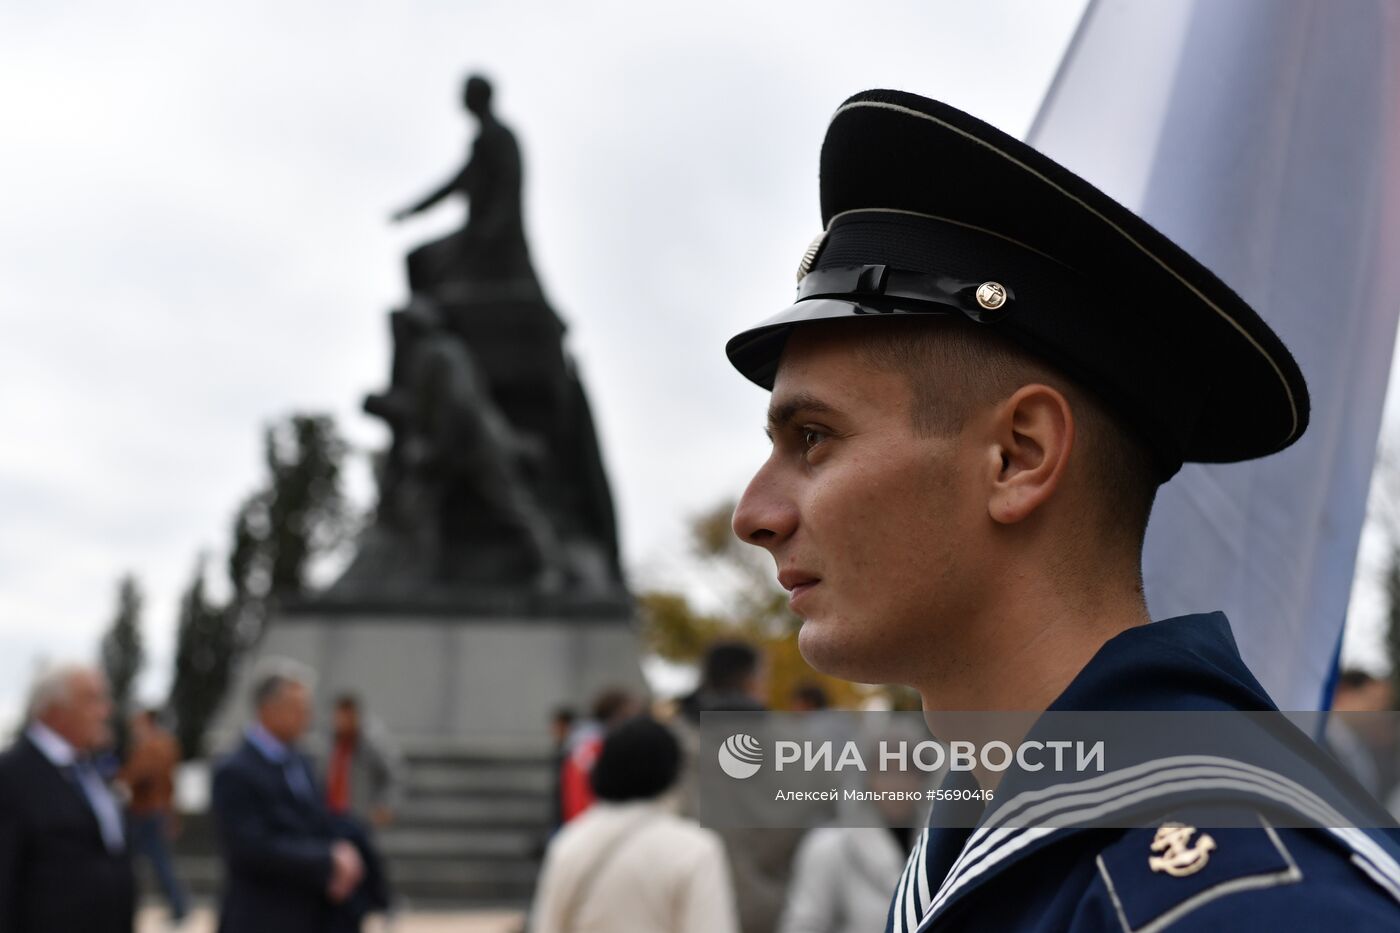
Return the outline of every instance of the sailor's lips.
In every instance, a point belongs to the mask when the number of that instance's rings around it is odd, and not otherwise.
[[[789,605],[796,611],[799,601],[821,583],[820,578],[801,571],[789,570],[778,574],[778,581],[789,593]]]

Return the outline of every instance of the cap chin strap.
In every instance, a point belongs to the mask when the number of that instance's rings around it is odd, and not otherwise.
[[[798,287],[797,301],[818,298],[833,298],[859,302],[856,313],[947,313],[955,311],[980,324],[993,324],[1005,319],[1016,306],[1015,295],[1011,287],[993,280],[970,281],[936,273],[914,273],[874,264],[813,270],[803,277]]]

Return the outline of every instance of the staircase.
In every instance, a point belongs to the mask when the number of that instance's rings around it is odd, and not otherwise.
[[[548,827],[553,780],[551,756],[516,753],[481,754],[462,750],[420,750],[407,755],[406,794],[395,823],[380,833],[379,842],[397,892],[409,903],[447,906],[524,907],[531,896]]]
[[[490,753],[438,745],[405,748],[405,793],[394,824],[378,832],[377,841],[398,898],[404,906],[439,908],[525,908],[532,894],[550,818],[554,760],[547,754],[511,751]],[[191,814],[184,816],[184,830],[176,846],[176,872],[197,899],[217,899],[223,872],[210,815]],[[141,866],[143,892],[157,891],[148,866]]]

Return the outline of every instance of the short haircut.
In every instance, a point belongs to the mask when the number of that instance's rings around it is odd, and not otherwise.
[[[639,716],[622,723],[608,733],[590,774],[590,779],[594,792],[600,799],[613,802],[652,799],[662,794],[675,783],[680,767],[681,752],[679,743],[670,729],[647,716]]]
[[[479,95],[483,103],[489,105],[493,95],[493,88],[489,80],[481,75],[470,75],[465,83],[464,92],[470,94]]]
[[[272,658],[260,665],[260,670],[254,677],[250,696],[253,708],[257,710],[274,700],[288,687],[299,686],[311,690],[315,683],[315,673],[311,668],[294,660],[283,658]]]
[[[94,673],[94,669],[90,666],[72,662],[65,662],[46,666],[39,671],[31,685],[26,707],[26,720],[33,722],[54,707],[71,701],[73,693],[72,682],[75,677]]]
[[[746,681],[758,669],[759,657],[757,650],[749,643],[735,640],[712,643],[705,654],[702,670],[702,689],[719,692],[731,692],[743,689]]]
[[[591,710],[592,718],[596,721],[605,724],[615,719],[634,703],[634,698],[628,691],[615,687],[602,690],[594,699]]]
[[[351,693],[342,693],[337,696],[334,702],[335,709],[353,711],[357,713],[360,711],[360,701],[358,695]]]
[[[1363,689],[1379,679],[1364,670],[1356,668],[1348,668],[1339,672],[1336,689]]]
[[[1023,386],[1041,382],[1064,394],[1076,417],[1076,454],[1083,455],[1088,483],[1099,492],[1099,524],[1108,535],[1121,536],[1140,549],[1152,505],[1163,474],[1154,454],[1121,417],[1098,397],[1047,363],[1000,335],[957,317],[882,319],[876,327],[865,321],[856,347],[864,360],[879,369],[907,375],[913,392],[913,429],[923,437],[956,434],[976,408],[1008,398]]]
[[[811,681],[805,681],[797,686],[793,692],[793,697],[806,703],[815,710],[820,710],[828,708],[830,703],[826,690],[819,684]]]
[[[555,708],[552,715],[553,722],[568,725],[576,721],[577,714],[574,708],[570,706],[561,706]]]

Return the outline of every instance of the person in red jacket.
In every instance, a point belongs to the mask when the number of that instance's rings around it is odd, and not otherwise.
[[[623,689],[611,688],[600,693],[594,700],[591,719],[576,727],[567,744],[560,775],[560,809],[562,821],[566,823],[586,810],[596,800],[590,781],[591,772],[601,750],[604,737],[610,727],[639,713],[642,707],[637,699]]]

